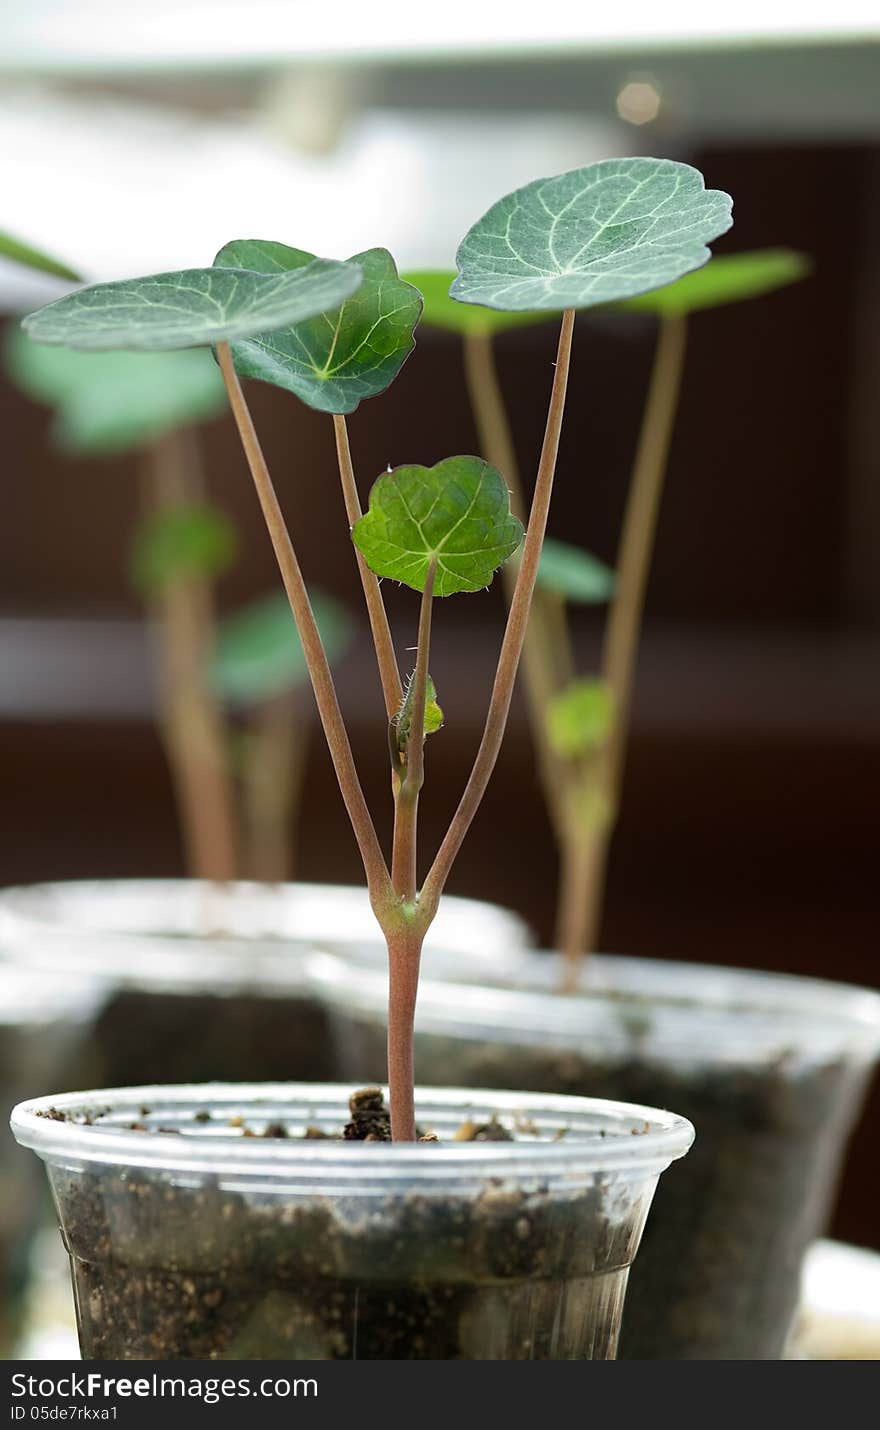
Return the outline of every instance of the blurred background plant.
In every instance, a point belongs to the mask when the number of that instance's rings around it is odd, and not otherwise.
[[[237,534],[227,515],[209,500],[197,426],[226,410],[225,392],[215,364],[207,351],[93,354],[35,345],[13,324],[6,334],[5,354],[7,374],[22,393],[53,410],[49,436],[56,449],[70,458],[133,454],[139,464],[143,514],[132,541],[127,573],[150,621],[156,664],[156,716],[171,775],[189,876],[218,882],[244,878],[276,883],[292,878],[292,844],[312,713],[302,649],[284,594],[274,593],[217,622],[215,585],[236,559]],[[351,622],[342,604],[318,590],[314,595],[316,613],[330,661],[342,653],[351,635]],[[25,245],[20,261],[33,263],[36,251]]]

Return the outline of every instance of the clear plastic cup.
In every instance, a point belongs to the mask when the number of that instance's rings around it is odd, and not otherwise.
[[[807,1247],[825,1229],[847,1142],[880,1051],[880,994],[816,979],[642,959],[596,956],[587,961],[582,991],[573,997],[557,994],[561,970],[555,955],[521,952],[511,959],[511,988],[422,979],[416,1017],[416,1072],[421,1084],[521,1085],[536,1091],[619,1098],[677,1109],[694,1123],[699,1135],[693,1154],[663,1180],[640,1255],[620,1342],[621,1359],[775,1359],[781,1357],[797,1301],[800,1266]],[[317,995],[329,1010],[340,1076],[381,1077],[385,1058],[386,980],[376,969],[351,969],[326,956],[311,962]]]
[[[319,935],[352,962],[384,968],[386,956],[365,889],[350,886],[233,884],[225,886],[187,880],[65,881],[0,891],[0,957],[33,967],[70,970],[107,979],[113,991],[94,1034],[100,1069],[79,1083],[123,1086],[146,1082],[188,1082],[230,1078],[243,1081],[335,1077],[325,1014],[307,987],[303,968]],[[528,929],[514,914],[473,900],[449,898],[437,920],[427,956],[442,975],[457,977],[474,965],[502,977],[510,956],[528,940]]]
[[[4,1125],[0,1137],[0,1358],[8,1358],[21,1332],[21,1317],[33,1236],[39,1224],[42,1207],[40,1188],[28,1159],[23,1157],[4,1124],[13,1105],[23,1096],[63,1083],[78,1047],[83,1042],[99,1005],[101,992],[94,983],[0,965],[0,1104]]]
[[[339,1132],[348,1118],[348,1088],[334,1085],[217,1086],[104,1090],[26,1103],[12,1113],[13,1134],[45,1161],[72,1267],[82,1354],[87,1359],[606,1359],[614,1356],[627,1279],[660,1172],[689,1149],[694,1129],[681,1117],[634,1105],[521,1093],[423,1089],[416,1094],[418,1123],[442,1139],[426,1145],[331,1140],[314,1134]],[[455,1141],[455,1132],[467,1121],[509,1128],[516,1140]]]

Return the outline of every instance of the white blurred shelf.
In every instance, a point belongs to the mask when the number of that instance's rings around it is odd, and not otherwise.
[[[273,67],[283,60],[414,62],[427,59],[486,59],[517,56],[662,49],[674,45],[760,44],[770,42],[815,42],[877,36],[880,24],[875,0],[841,0],[835,4],[813,0],[727,0],[710,6],[690,0],[633,0],[626,6],[602,7],[577,0],[558,0],[554,7],[502,6],[495,0],[449,0],[441,7],[413,4],[411,0],[387,0],[379,7],[346,2],[323,9],[306,0],[153,0],[149,6],[120,5],[118,0],[30,0],[27,5],[10,7],[4,19],[4,39],[0,62],[8,73],[144,72],[152,69]]]

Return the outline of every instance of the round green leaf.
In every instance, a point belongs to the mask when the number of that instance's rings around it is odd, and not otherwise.
[[[415,465],[401,466],[380,476],[372,488],[368,512],[354,525],[352,538],[375,574],[396,580],[421,592],[432,560],[436,558],[434,593],[439,596],[482,589],[490,583],[495,570],[515,552],[523,537],[523,526],[510,510],[508,488],[497,470],[478,457],[461,456],[445,459],[431,468]]]
[[[711,254],[705,245],[731,227],[731,200],[724,192],[705,189],[701,173],[690,166],[670,160],[635,158],[608,160],[552,178],[535,181],[500,200],[469,231],[456,254],[459,271],[451,295],[462,302],[512,310],[581,308],[602,304],[657,288],[704,264]]]
[[[64,450],[80,453],[108,453],[129,450],[180,426],[194,424],[225,410],[226,400],[222,379],[209,353],[194,348],[164,353],[91,353],[33,343],[18,328],[10,328],[5,345],[6,368],[13,381],[25,394],[55,409],[52,437]]]
[[[614,712],[613,697],[607,685],[599,680],[577,679],[551,701],[547,711],[547,735],[552,748],[563,758],[576,758],[593,752],[604,744],[611,732]]]
[[[538,585],[573,602],[583,604],[598,604],[609,600],[613,593],[615,581],[614,573],[595,557],[577,547],[547,537],[543,545],[538,574]]]
[[[211,665],[211,682],[219,697],[234,702],[251,703],[270,699],[307,681],[308,672],[299,637],[286,595],[280,593],[250,604],[221,623]],[[312,606],[326,652],[331,663],[341,655],[352,637],[352,623],[344,606],[328,594],[311,593]]]
[[[6,231],[0,230],[0,258],[6,259],[22,266],[75,282],[81,281],[79,275],[65,264],[51,255],[32,246],[15,237]]]
[[[778,248],[715,257],[702,268],[650,293],[626,300],[621,306],[628,309],[654,313],[660,316],[685,316],[690,313],[760,296],[804,278],[811,272],[812,262],[806,255],[790,249]]]
[[[456,301],[450,295],[450,288],[456,277],[455,270],[406,272],[402,277],[421,292],[423,299],[422,325],[453,332],[461,336],[490,336],[505,330],[549,321],[553,314],[539,311],[519,312],[489,309]]]
[[[358,288],[363,276],[356,265],[317,260],[293,272],[267,274],[218,267],[186,270],[91,286],[68,295],[26,317],[22,325],[31,338],[41,342],[87,350],[162,350],[212,345],[270,331],[338,306]]]
[[[229,568],[235,558],[236,536],[234,528],[228,518],[216,508],[205,505],[176,507],[149,515],[137,533],[132,552],[130,572],[133,585],[146,597],[155,596],[175,580],[193,576],[215,578]]]
[[[375,248],[356,255],[349,261],[362,269],[364,277],[359,289],[341,306],[286,327],[236,343],[232,348],[236,370],[243,376],[262,380],[290,391],[313,408],[330,413],[351,413],[363,399],[380,394],[391,384],[414,346],[413,330],[421,314],[421,297],[416,288],[399,278],[393,258],[386,249]],[[223,247],[214,263],[274,274],[300,270],[314,261],[313,255],[278,243],[258,240],[237,240]]]

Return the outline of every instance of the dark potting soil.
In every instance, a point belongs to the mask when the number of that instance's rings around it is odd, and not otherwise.
[[[95,1028],[94,1047],[102,1068],[98,1079],[79,1086],[125,1087],[163,1083],[311,1081],[333,1080],[335,1072],[325,1014],[313,999],[289,994],[155,992],[133,989],[116,992],[104,1009]]]
[[[522,1089],[614,1099],[673,1110],[692,1121],[698,1133],[691,1151],[662,1174],[639,1249],[631,1270],[618,1352],[618,1359],[778,1359],[782,1354],[799,1295],[800,1268],[807,1246],[824,1230],[843,1146],[859,1106],[866,1072],[841,1061],[807,1067],[785,1058],[765,1069],[669,1066],[637,1059],[611,1065],[577,1054],[422,1036],[416,1053],[421,1083]]]
[[[105,1168],[76,1175],[55,1168],[54,1177],[73,1272],[82,1352],[85,1359],[605,1359],[613,1357],[633,1230],[631,1223],[608,1215],[603,1185],[561,1192],[539,1187],[526,1191],[489,1178],[469,1194],[426,1195],[416,1190],[389,1195],[304,1197],[223,1189],[215,1177],[190,1187],[154,1171]],[[364,1139],[373,1135],[377,1108],[370,1098],[351,1109]]]

